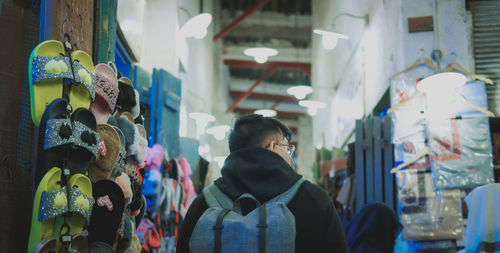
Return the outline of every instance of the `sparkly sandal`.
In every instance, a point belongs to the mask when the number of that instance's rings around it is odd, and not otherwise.
[[[71,146],[74,142],[72,126],[70,119],[68,118],[69,114],[68,112],[67,103],[64,99],[58,98],[51,102],[45,111],[40,122],[38,150],[45,150],[38,154],[36,167],[34,173],[33,189],[37,189],[38,184],[46,172],[51,168],[56,167],[63,168],[66,155]]]
[[[89,223],[94,201],[92,193],[92,184],[89,178],[82,174],[74,174],[70,179],[68,183],[68,206],[69,206],[68,210],[70,214],[66,219],[66,224],[68,224],[70,228],[69,234],[73,236],[75,235],[82,234],[82,233]]]
[[[79,108],[84,108],[89,109],[91,103],[94,99],[95,95],[96,82],[96,78],[94,69],[94,65],[91,57],[85,52],[80,50],[77,50],[71,53],[72,66],[74,77],[74,81],[70,88],[69,98],[69,102],[74,112]]]
[[[31,113],[33,123],[37,126],[39,126],[41,117],[44,112],[47,105],[55,99],[63,96],[63,81],[65,78],[72,79],[73,77],[70,66],[69,59],[63,55],[65,55],[64,47],[61,42],[54,40],[50,40],[43,42],[33,49],[29,61],[29,85],[30,91]]]
[[[74,148],[69,152],[67,160],[67,168],[70,170],[64,173],[73,175],[79,173],[86,175],[89,164],[95,161],[98,149],[99,135],[96,131],[96,121],[94,115],[87,109],[83,108],[79,108],[74,111],[71,117],[73,132]]]
[[[52,237],[57,238],[56,234],[55,221],[57,217],[59,217],[68,211],[68,205],[66,187],[62,187],[61,182],[61,177],[62,173],[60,168],[54,167],[45,174],[40,183],[35,194],[33,209],[32,220],[28,248],[28,252],[33,252],[37,245],[44,240]]]

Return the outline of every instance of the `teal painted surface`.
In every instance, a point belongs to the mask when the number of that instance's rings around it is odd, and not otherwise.
[[[159,70],[156,72],[157,76],[157,94],[158,98],[157,103],[157,114],[156,141],[166,148],[170,157],[175,158],[179,156],[180,152],[179,127],[180,127],[180,108],[181,86],[181,82],[180,80],[164,70]]]
[[[189,138],[185,137],[180,137],[180,150],[179,157],[183,157],[186,158],[190,165],[194,176],[198,173],[195,173],[197,168],[198,161],[200,157],[198,153],[199,141],[196,139]]]
[[[98,5],[99,7],[96,13],[95,17],[98,22],[95,33],[97,34],[94,44],[95,44],[94,61],[97,60],[98,63],[103,63],[115,60],[116,34],[117,24],[117,0],[98,0]]]

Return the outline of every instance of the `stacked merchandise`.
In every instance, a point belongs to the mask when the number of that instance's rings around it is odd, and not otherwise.
[[[493,182],[493,173],[491,147],[488,118],[484,113],[487,109],[485,86],[484,82],[468,82],[454,92],[433,96],[421,93],[416,88],[419,80],[402,75],[391,79],[391,103],[392,107],[394,155],[399,201],[399,213],[403,227],[402,236],[405,241],[413,241],[418,247],[438,249],[452,245],[444,242],[463,238],[464,232],[462,213],[462,191]]]
[[[33,175],[34,202],[28,252],[85,252],[90,251],[141,252],[135,230],[146,207],[145,200],[142,194],[141,178],[138,172],[146,157],[147,140],[142,118],[139,112],[139,98],[129,79],[119,76],[112,63],[94,65],[91,58],[86,52],[65,47],[60,41],[50,40],[38,45],[32,52],[29,64],[29,78],[32,121],[39,129],[37,157]]]
[[[194,186],[190,178],[192,172],[189,164],[185,158],[173,159],[169,159],[166,151],[158,144],[154,144],[148,151],[145,166],[140,169],[140,174],[144,176],[144,180],[142,192],[146,200],[146,209],[144,217],[137,229],[140,244],[142,245],[142,252],[175,252],[178,237],[184,216],[191,203],[196,196]]]

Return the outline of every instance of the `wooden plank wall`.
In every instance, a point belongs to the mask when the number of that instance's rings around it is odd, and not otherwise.
[[[53,0],[52,39],[58,40],[62,40],[64,35],[68,30],[68,26],[65,22],[66,18],[71,23],[71,31],[70,35],[73,48],[85,51],[92,57],[93,36],[94,4],[94,0],[77,1],[79,0]]]
[[[23,116],[21,112],[21,103],[29,103],[29,98],[21,95],[28,90],[26,81],[27,63],[31,47],[36,46],[38,37],[38,5],[33,5],[32,1],[2,0],[0,4],[0,58],[0,193],[0,252],[26,252],[31,218],[31,169],[22,170],[17,161],[17,144],[19,129],[19,124]],[[25,161],[25,168],[31,168],[30,161]],[[29,134],[33,129],[28,127]],[[31,144],[27,143],[28,151]]]
[[[50,7],[42,17],[47,13],[52,13],[52,19],[46,20],[49,25],[44,31],[52,31],[46,39],[62,40],[64,34],[63,29],[69,29],[63,23],[66,18],[70,21],[72,30],[71,35],[74,47],[92,54],[94,0],[81,1],[75,0],[47,0],[43,1],[21,0],[0,0],[0,37],[5,39],[0,40],[0,193],[0,252],[26,252],[28,243],[32,212],[32,175],[31,166],[33,159],[19,159],[19,148],[28,148],[29,152],[31,145],[26,140],[33,142],[29,135],[33,131],[23,131],[27,136],[21,136],[20,128],[27,129],[34,129],[29,117],[29,110],[22,112],[21,107],[29,107],[29,94],[27,86],[27,64],[31,50],[39,43],[40,4],[46,4]]]

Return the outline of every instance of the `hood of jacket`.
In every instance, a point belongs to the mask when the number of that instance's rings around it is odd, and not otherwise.
[[[298,180],[302,177],[293,170],[280,155],[266,149],[257,147],[250,147],[235,151],[226,158],[225,163],[221,171],[222,177],[214,182],[224,193],[234,200],[244,193],[250,193],[262,203],[269,200],[278,195],[284,192],[288,189]]]

